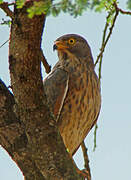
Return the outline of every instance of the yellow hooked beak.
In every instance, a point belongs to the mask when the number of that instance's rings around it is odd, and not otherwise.
[[[60,41],[55,41],[53,46],[53,50],[63,50],[68,48],[68,46],[64,43],[66,42]]]

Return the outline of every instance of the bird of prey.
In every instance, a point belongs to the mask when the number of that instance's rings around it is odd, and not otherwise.
[[[54,43],[53,49],[57,51],[59,60],[54,67],[51,72],[44,81],[44,89],[50,109],[54,115],[61,135],[63,139],[65,145],[68,151],[71,156],[77,151],[82,142],[96,122],[100,111],[101,102],[100,85],[98,78],[94,70],[94,64],[93,59],[90,48],[87,41],[82,37],[76,34],[67,34],[57,39]]]

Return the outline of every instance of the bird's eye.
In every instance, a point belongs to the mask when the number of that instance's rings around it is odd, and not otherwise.
[[[68,40],[69,45],[70,44],[74,44],[75,43],[75,39],[72,38]]]

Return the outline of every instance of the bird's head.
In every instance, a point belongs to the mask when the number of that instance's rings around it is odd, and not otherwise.
[[[64,53],[68,54],[66,55],[71,54],[78,58],[83,58],[90,57],[92,59],[91,51],[89,46],[86,40],[82,37],[76,34],[68,34],[66,35],[59,37],[61,38],[56,39],[56,41],[54,43],[53,50],[57,50],[59,54],[60,53],[66,54]]]

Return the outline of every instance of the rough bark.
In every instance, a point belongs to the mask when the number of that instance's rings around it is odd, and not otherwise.
[[[9,91],[3,82],[0,79],[0,143],[2,146],[9,154],[12,158],[18,165],[22,171],[27,180],[31,178],[29,177],[33,177],[30,179],[43,179],[43,177],[36,166],[35,165],[31,158],[29,149],[27,145],[28,145],[28,142],[23,123],[22,123],[17,115],[17,106],[15,102],[14,97]]]
[[[0,143],[18,165],[22,172],[26,180],[50,180],[71,180],[84,179],[77,174],[71,159],[68,154],[64,145],[61,137],[55,122],[53,115],[49,110],[46,99],[47,98],[44,93],[42,80],[41,73],[41,39],[43,31],[45,20],[45,15],[35,16],[31,19],[28,18],[26,9],[33,3],[31,1],[27,1],[26,5],[21,9],[14,9],[10,35],[9,52],[9,66],[11,81],[11,86],[13,93],[12,95],[6,86],[0,80]]]

